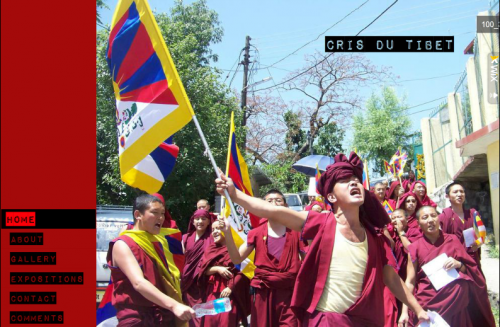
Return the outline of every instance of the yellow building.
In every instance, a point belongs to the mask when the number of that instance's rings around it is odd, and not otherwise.
[[[429,194],[441,208],[448,206],[444,194],[445,187],[452,181],[463,183],[467,191],[467,204],[479,210],[486,225],[493,234],[498,248],[499,240],[499,107],[498,101],[499,87],[498,78],[499,46],[498,33],[477,33],[476,37],[463,53],[473,55],[467,62],[464,72],[456,84],[454,92],[449,93],[447,101],[441,104],[429,117],[421,120],[422,138],[427,185]],[[488,11],[482,12],[477,16],[489,16],[498,15],[498,2]]]

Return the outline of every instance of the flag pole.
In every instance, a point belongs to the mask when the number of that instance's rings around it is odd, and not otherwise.
[[[198,131],[204,145],[208,155],[216,174],[217,178],[221,178],[221,176],[210,149],[203,132],[196,117],[196,115],[193,115],[192,118],[195,125]],[[233,203],[227,191],[228,190],[224,190],[224,194],[230,206],[231,210],[231,214],[234,220],[240,224],[242,227],[243,225],[239,218],[235,213],[235,211]]]

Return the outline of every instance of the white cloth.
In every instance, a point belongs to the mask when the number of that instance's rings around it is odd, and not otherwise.
[[[366,233],[364,241],[357,243],[347,240],[340,232],[339,226],[337,226],[336,231],[334,247],[331,258],[330,265],[324,289],[316,309],[323,312],[330,312],[343,313],[357,301],[361,294],[363,282],[365,274],[368,257],[368,243]]]

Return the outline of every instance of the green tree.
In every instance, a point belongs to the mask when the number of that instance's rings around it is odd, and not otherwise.
[[[318,137],[315,144],[313,145],[314,153],[317,154],[333,157],[339,153],[343,153],[344,151],[342,144],[345,135],[345,131],[338,126],[335,122],[332,122],[319,131]]]
[[[360,113],[354,117],[354,147],[358,148],[358,153],[366,156],[369,161],[375,163],[373,170],[383,175],[385,172],[383,161],[389,160],[399,147],[408,152],[410,159],[414,149],[410,143],[413,132],[410,131],[411,126],[411,122],[406,113],[408,107],[403,99],[398,98],[394,90],[389,87],[384,87],[381,92],[380,96],[374,94],[366,101],[366,113]]]
[[[264,172],[270,179],[272,183],[261,188],[261,193],[263,194],[271,189],[277,189],[284,193],[297,193],[306,190],[308,185],[309,177],[301,173],[299,173],[292,168],[293,160],[289,158],[290,159],[279,160],[274,163],[267,164],[262,166]]]
[[[100,16],[99,9],[109,9],[109,8],[104,2],[104,0],[96,0],[96,22],[100,24],[102,24],[101,18]]]
[[[297,114],[289,110],[289,111],[285,112],[284,116],[284,120],[287,127],[287,131],[285,137],[286,146],[286,150],[293,153],[297,152],[299,148],[302,144],[306,138],[306,134],[301,128],[302,122]]]
[[[216,13],[208,8],[205,0],[200,0],[185,6],[181,1],[176,1],[169,14],[159,13],[155,15],[157,21],[200,124],[217,163],[222,168],[226,166],[227,144],[231,110],[235,111],[236,127],[242,116],[235,99],[227,88],[220,81],[221,72],[208,65],[218,59],[210,48],[212,44],[220,42],[223,32]],[[130,205],[133,198],[141,192],[124,184],[120,178],[115,120],[115,101],[111,79],[105,58],[108,36],[108,31],[100,30],[97,36],[97,202],[103,204],[119,204]],[[215,192],[215,174],[208,158],[203,154],[205,150],[194,124],[190,123],[174,135],[174,143],[178,145],[180,150],[176,165],[160,191],[165,197],[166,205],[181,228],[185,228],[188,220],[194,210],[198,199],[205,198],[213,203]],[[242,131],[236,130],[241,143]]]

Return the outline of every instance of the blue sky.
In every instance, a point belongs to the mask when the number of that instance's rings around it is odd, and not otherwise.
[[[364,36],[386,35],[391,36],[455,36],[455,53],[368,53],[364,54],[372,63],[381,66],[391,66],[393,75],[399,76],[400,85],[395,87],[399,96],[405,95],[407,104],[411,107],[409,114],[413,124],[413,130],[420,130],[420,120],[430,114],[434,108],[444,101],[447,94],[454,91],[455,85],[464,69],[469,55],[464,55],[463,51],[475,36],[476,14],[490,9],[490,0],[436,0],[406,1],[400,0],[372,25],[359,35]],[[230,70],[236,61],[248,34],[252,39],[251,43],[259,49],[261,67],[271,65],[317,37],[326,29],[366,1],[338,1],[315,0],[311,1],[283,0],[256,0],[250,1],[208,0],[208,7],[217,12],[224,31],[222,42],[213,46],[213,51],[219,55],[218,68]],[[256,89],[270,86],[281,81],[288,73],[284,69],[293,71],[304,66],[304,55],[311,54],[316,50],[324,52],[324,35],[354,36],[393,2],[393,0],[370,0],[347,18],[321,36],[315,41],[270,69],[270,74],[266,69],[258,70],[253,81],[259,81],[271,75],[273,80],[260,85]],[[169,12],[169,8],[173,5],[173,1],[157,0],[149,0],[150,7],[160,12]],[[102,11],[102,21],[106,24],[110,24],[113,12],[118,0],[107,0],[106,4],[112,9]],[[241,68],[236,75],[231,87],[240,91],[242,86]],[[371,93],[380,90],[380,84],[359,91],[366,99]],[[281,91],[281,95],[285,101],[296,100],[296,95]],[[225,83],[232,79],[234,73],[230,71],[230,76]],[[348,145],[353,134],[348,133]],[[193,1],[184,1],[188,4]]]

